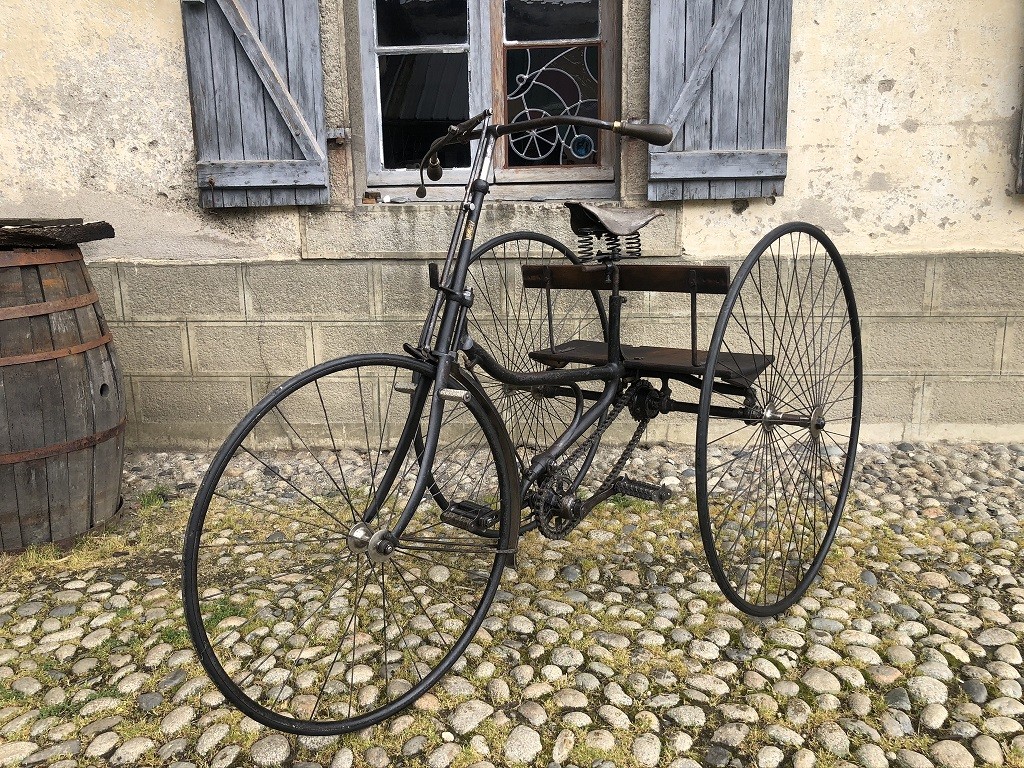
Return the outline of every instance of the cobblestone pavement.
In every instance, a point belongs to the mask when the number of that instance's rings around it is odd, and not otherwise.
[[[820,579],[797,606],[775,620],[753,620],[729,606],[709,576],[696,529],[696,511],[684,492],[660,509],[637,503],[605,504],[564,543],[526,536],[516,572],[509,572],[485,625],[487,638],[471,645],[464,661],[412,710],[368,731],[338,739],[293,738],[267,731],[233,710],[200,671],[184,628],[178,591],[179,550],[188,504],[207,457],[187,454],[148,454],[128,457],[129,517],[115,529],[62,554],[45,550],[0,560],[0,765],[288,765],[321,766],[452,765],[699,766],[887,766],[965,768],[984,765],[1024,766],[1024,710],[1021,645],[1024,640],[1024,529],[1024,445],[864,445],[851,505]]]

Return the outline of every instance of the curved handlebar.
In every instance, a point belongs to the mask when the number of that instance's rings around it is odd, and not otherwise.
[[[549,116],[536,119],[491,126],[487,131],[496,137],[560,125],[570,125],[611,131],[618,134],[639,139],[653,145],[662,146],[669,144],[675,136],[672,127],[661,124],[624,123],[618,120],[611,122],[590,118],[570,116]],[[419,167],[421,182],[416,191],[417,197],[426,197],[426,189],[423,180],[424,168],[429,179],[438,182],[444,173],[437,156],[438,151],[449,144],[469,141],[480,137],[484,131],[479,127],[491,113],[489,109],[461,123],[450,127],[446,133],[433,142],[421,160]]]
[[[494,126],[494,131],[498,136],[527,131],[559,125],[572,125],[607,130],[626,136],[634,137],[658,146],[667,145],[673,140],[674,132],[671,127],[661,124],[633,124],[617,121],[611,122],[590,118],[567,116],[549,116],[529,120]]]

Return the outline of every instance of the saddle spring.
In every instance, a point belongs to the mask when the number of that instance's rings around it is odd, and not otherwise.
[[[577,251],[579,258],[583,261],[617,261],[623,258],[639,258],[641,254],[641,243],[639,231],[625,236],[614,235],[603,229],[594,228],[585,230],[579,234]]]

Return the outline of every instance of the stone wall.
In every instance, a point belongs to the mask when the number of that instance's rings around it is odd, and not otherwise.
[[[281,378],[316,363],[353,352],[400,351],[402,342],[416,339],[430,299],[425,261],[376,258],[301,262],[255,261],[242,264],[173,265],[97,262],[90,264],[129,382],[130,441],[137,446],[203,446],[218,443],[245,411]],[[848,258],[862,319],[866,377],[865,439],[1022,439],[1024,419],[1024,290],[1024,260],[995,255],[903,256],[862,258],[855,254]],[[632,294],[624,337],[627,341],[688,346],[687,298],[675,302],[664,294]],[[718,298],[708,297],[701,304],[703,339],[712,325]]]
[[[0,216],[75,216],[112,221],[119,236],[85,249],[132,386],[132,441],[137,445],[181,445],[217,441],[269,380],[344,351],[399,348],[414,333],[427,295],[425,261],[445,250],[452,206],[434,202],[365,206],[361,100],[354,0],[321,0],[328,125],[353,127],[353,141],[330,151],[333,205],[315,210],[271,209],[210,212],[198,208],[179,4],[155,0],[9,0],[0,34],[0,101],[6,106],[0,132]],[[925,6],[864,0],[795,3],[789,127],[789,174],[784,197],[766,201],[670,204],[644,240],[652,256],[735,262],[771,227],[794,218],[822,225],[848,258],[863,317],[867,370],[866,434],[882,437],[1021,438],[1024,434],[1024,244],[1024,200],[1011,194],[1022,93],[1024,6],[1002,0],[938,0]],[[647,1],[623,0],[622,114],[629,119],[647,115]],[[487,212],[482,235],[519,227],[565,236],[565,217],[559,203],[496,203]],[[645,146],[624,140],[618,170],[622,200],[631,205],[645,204]],[[668,339],[678,318],[647,296],[630,317],[636,332]]]

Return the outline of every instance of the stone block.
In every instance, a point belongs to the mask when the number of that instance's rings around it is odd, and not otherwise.
[[[234,266],[218,265],[185,265],[181,266],[133,264],[118,266],[118,273],[124,310],[123,315],[126,320],[244,319],[241,298],[238,269]]]
[[[926,293],[928,256],[913,256],[893,258],[852,255],[845,258],[858,311],[861,316],[886,315],[899,315],[903,316],[927,312],[927,297]]]
[[[207,449],[219,446],[235,425],[248,411],[252,404],[249,378],[177,377],[147,377],[133,378],[136,414],[136,448],[175,447],[181,449]]]
[[[1001,369],[1001,373],[1024,373],[1024,319],[1018,318],[1007,319]]]
[[[948,256],[936,260],[934,310],[943,313],[965,313],[985,315],[1008,314],[1024,314],[1024,261],[1018,254],[1000,254],[996,255],[978,255]]]
[[[899,377],[865,376],[862,409],[862,425],[885,424],[896,423],[903,424],[910,423],[914,418],[917,394],[921,386],[921,377]]]
[[[902,373],[988,373],[997,370],[1001,353],[1003,321],[994,319],[950,318],[866,318],[862,320],[862,340],[865,373],[897,372]]]
[[[1003,376],[999,377],[979,377],[930,380],[925,389],[923,416],[924,422],[949,423],[986,424],[999,426],[1024,423],[1024,376]]]
[[[100,299],[100,305],[105,318],[109,321],[113,321],[123,318],[120,296],[117,278],[117,265],[94,262],[88,264],[87,268],[90,279]]]
[[[426,262],[409,260],[402,262],[384,262],[379,266],[382,291],[383,320],[417,319],[422,321],[431,307],[436,293],[429,287],[428,267]]]
[[[190,372],[190,364],[187,356],[184,323],[144,322],[115,322],[109,323],[117,351],[124,371],[127,375],[148,374],[181,374]]]
[[[410,322],[394,322],[390,323],[313,323],[313,344],[317,363],[351,354],[378,352],[404,354],[402,344],[406,342],[417,343],[422,323]]]
[[[189,341],[194,369],[199,374],[280,374],[291,375],[309,367],[311,361],[308,325],[294,323],[264,323],[252,322],[243,324],[194,323],[189,325]]]
[[[243,269],[246,310],[249,318],[292,320],[352,319],[365,320],[370,317],[370,272],[367,264],[360,262],[269,262],[247,265]]]

